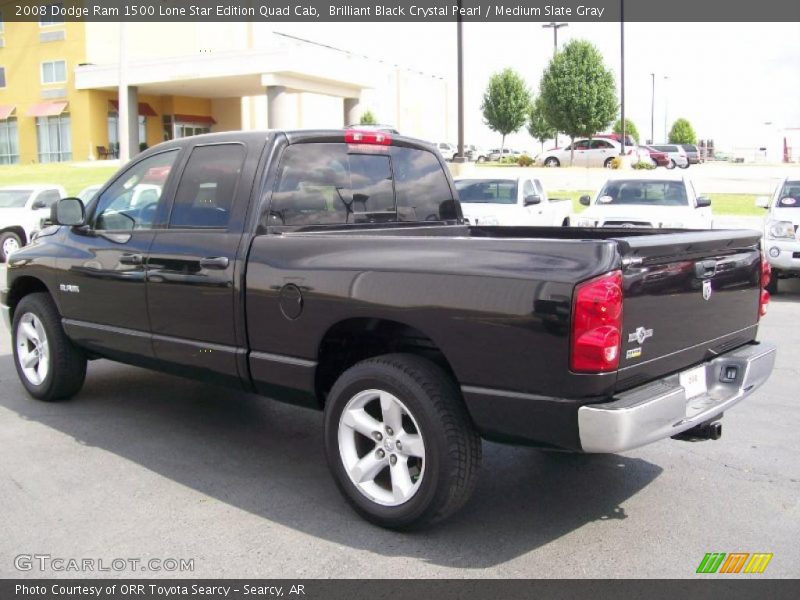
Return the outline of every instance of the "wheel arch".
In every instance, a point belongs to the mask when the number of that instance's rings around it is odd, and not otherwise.
[[[458,384],[454,369],[441,348],[432,338],[414,326],[395,320],[383,318],[357,317],[343,320],[332,325],[321,338],[317,353],[317,367],[315,377],[315,389],[320,405],[324,405],[328,393],[338,377],[346,370],[358,362],[381,355],[393,353],[404,353],[420,356],[438,365]]]
[[[26,246],[28,242],[27,235],[24,228],[18,225],[13,225],[1,229],[0,234],[10,232],[16,234],[20,238],[22,246]]]
[[[24,297],[34,293],[47,293],[53,300],[56,305],[57,309],[60,309],[55,297],[45,283],[40,278],[33,276],[26,275],[15,278],[8,290],[7,297],[7,304],[11,312],[11,317],[13,320],[14,311],[19,303]]]

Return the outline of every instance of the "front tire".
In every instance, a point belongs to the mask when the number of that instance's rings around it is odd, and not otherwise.
[[[609,169],[611,169],[613,164],[613,158],[607,158],[604,162],[603,164],[604,168]]]
[[[672,170],[676,168],[676,162],[672,159],[671,158],[669,162],[666,166],[666,167],[668,170]]]
[[[12,326],[12,340],[15,366],[20,380],[30,395],[39,400],[48,401],[66,400],[80,391],[85,379],[87,363],[85,355],[72,343],[63,330],[59,313],[51,297],[45,293],[35,293],[24,297],[15,308]]]
[[[471,422],[455,382],[433,363],[417,356],[405,354],[390,354],[362,361],[343,373],[332,388],[325,406],[325,447],[328,463],[338,487],[352,507],[365,519],[380,526],[392,529],[421,528],[443,520],[457,511],[469,498],[477,482],[481,456],[481,441]]]
[[[23,245],[21,238],[16,233],[9,231],[0,234],[0,262],[7,262],[10,254],[20,249]]]
[[[776,269],[772,269],[769,283],[767,285],[765,288],[767,292],[771,295],[777,295],[779,290],[779,280],[778,273]]]

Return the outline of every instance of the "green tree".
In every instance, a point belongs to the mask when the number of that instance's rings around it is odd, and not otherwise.
[[[531,102],[530,92],[523,80],[513,69],[508,68],[500,72],[493,74],[485,91],[481,108],[486,125],[491,129],[502,135],[501,152],[504,147],[505,137],[509,134],[517,131],[524,125],[527,118]]]
[[[696,135],[694,130],[689,121],[683,118],[678,118],[673,124],[668,136],[669,143],[682,144],[696,144]]]
[[[552,126],[568,135],[574,141],[576,137],[589,137],[609,126],[617,114],[618,104],[614,79],[612,74],[604,65],[602,56],[595,46],[585,40],[572,40],[552,58],[541,79],[540,90],[545,117]],[[570,158],[571,164],[574,157],[574,150]]]
[[[626,118],[625,121],[625,131],[626,135],[630,135],[635,141],[638,144],[640,140],[640,136],[638,130],[635,125],[632,121]],[[619,118],[615,123],[612,130],[614,134],[622,135],[622,122]]]
[[[533,101],[529,110],[527,128],[530,135],[535,139],[540,142],[543,152],[544,144],[546,140],[555,138],[557,131],[550,125],[545,116],[542,105],[541,96]]]
[[[367,110],[361,115],[360,120],[360,125],[374,125],[378,124],[377,119],[371,111]]]

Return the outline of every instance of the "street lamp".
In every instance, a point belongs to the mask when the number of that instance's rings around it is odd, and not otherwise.
[[[651,93],[651,129],[650,144],[655,143],[654,132],[654,108],[655,104],[654,100],[655,96],[655,73],[651,73],[652,92]]]
[[[464,76],[463,67],[463,22],[461,10],[462,0],[458,0],[457,4],[459,9],[457,19],[457,77],[458,127],[457,153],[454,158],[454,162],[467,162],[464,144],[464,84],[463,80]]]
[[[554,57],[557,52],[558,50],[557,34],[559,29],[563,27],[567,27],[569,23],[562,23],[550,22],[552,23],[542,25],[542,28],[552,28],[554,37]]]
[[[621,92],[621,135],[620,156],[625,156],[626,136],[625,109],[625,50],[624,43],[625,39],[624,34],[624,0],[620,0],[620,49],[621,65],[620,74],[621,78],[620,82]]]

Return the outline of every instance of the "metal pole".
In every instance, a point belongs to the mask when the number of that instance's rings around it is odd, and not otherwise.
[[[129,160],[130,156],[129,139],[129,102],[127,68],[126,33],[127,27],[125,21],[120,21],[119,36],[119,72],[118,95],[118,142],[119,150],[118,157],[121,164],[125,164]]]
[[[654,132],[654,109],[655,87],[655,73],[651,73],[652,84],[651,103],[651,130],[650,143],[655,143]]]
[[[457,76],[458,80],[457,84],[458,88],[458,141],[457,158],[460,162],[464,162],[466,158],[464,146],[464,83],[463,60],[463,20],[461,14],[461,10],[462,0],[458,0],[457,4],[459,9],[457,20]]]
[[[664,113],[664,143],[668,142],[668,97],[667,82],[670,78],[668,76],[664,76]]]
[[[620,0],[620,33],[621,37],[620,41],[621,67],[620,71],[621,75],[621,143],[620,156],[625,156],[626,134],[625,111],[625,54],[624,43],[625,39],[624,34],[624,0]]]

